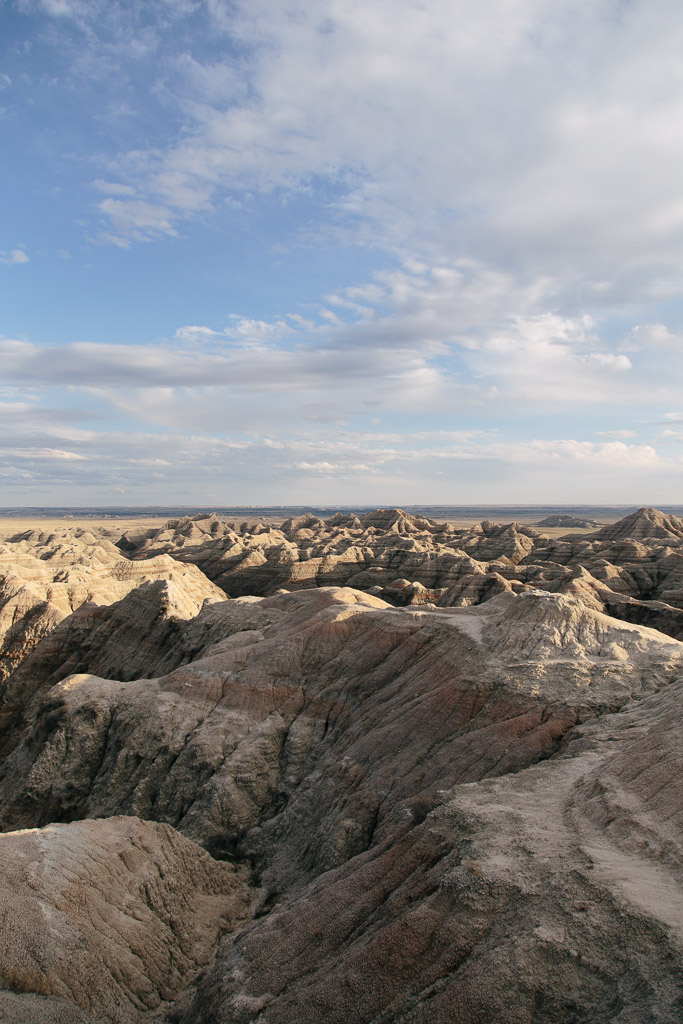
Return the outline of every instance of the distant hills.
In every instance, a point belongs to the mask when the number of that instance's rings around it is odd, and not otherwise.
[[[165,506],[161,505],[135,506],[12,506],[0,507],[0,517],[10,518],[19,517],[128,518],[142,516],[154,517],[189,516],[206,513],[242,517],[295,517],[307,513],[326,519],[337,512],[359,514],[371,512],[377,505],[265,505]],[[619,519],[637,511],[642,505],[523,505],[443,505],[429,504],[419,505],[401,504],[402,509],[414,515],[438,519],[470,518],[474,520],[501,519],[507,522],[515,518],[562,516],[587,519],[611,517]],[[661,505],[657,508],[664,513],[683,516],[683,505]],[[556,525],[572,525],[561,522]]]

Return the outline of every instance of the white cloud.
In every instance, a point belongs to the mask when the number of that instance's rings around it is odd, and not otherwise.
[[[133,5],[79,0],[22,0],[22,7],[50,21],[51,33],[43,35],[70,61],[64,77],[74,91],[84,82],[108,80],[114,108],[125,114],[129,129],[112,135],[94,186],[108,196],[98,207],[108,224],[98,237],[118,245],[175,235],[183,218],[222,213],[230,205],[279,190],[314,196],[318,202],[314,229],[408,253],[412,275],[422,259],[473,260],[508,279],[513,291],[535,290],[544,307],[574,315],[583,304],[606,306],[679,292],[683,258],[683,211],[679,183],[683,174],[683,142],[672,128],[683,117],[683,18],[678,0],[514,0],[425,0],[376,0],[364,7],[355,0],[206,0],[152,0],[138,11]],[[153,114],[163,124],[151,140],[152,115],[139,90],[140,61],[154,55],[144,93],[159,103]],[[524,312],[508,306],[505,316]]]
[[[135,196],[135,190],[132,186],[120,183],[111,182],[101,179],[97,179],[92,183],[96,189],[110,196]]]
[[[271,321],[249,318],[233,314],[230,318],[231,326],[224,329],[222,333],[225,337],[234,339],[246,344],[255,344],[259,345],[271,342],[294,333],[294,328],[281,319]]]
[[[639,346],[652,348],[656,350],[669,348],[677,351],[683,350],[683,333],[670,330],[666,325],[660,323],[635,326],[632,330],[633,339]]]
[[[172,223],[173,219],[171,210],[165,206],[137,199],[122,199],[108,198],[99,203],[99,210],[108,217],[116,234],[108,236],[109,240],[125,246],[130,240],[145,241],[165,235],[174,236],[178,233]]]
[[[629,443],[622,437],[593,441],[571,436],[512,441],[506,432],[489,428],[447,429],[414,429],[421,420],[403,393],[393,407],[393,386],[387,386],[383,400],[398,413],[400,429],[375,428],[366,416],[366,429],[323,414],[337,400],[342,411],[350,403],[344,382],[337,388],[308,381],[308,402],[320,404],[314,428],[300,410],[303,392],[289,390],[293,383],[301,389],[299,354],[295,351],[280,388],[269,391],[265,406],[248,385],[182,388],[177,386],[101,388],[80,387],[80,402],[89,401],[98,414],[114,403],[127,415],[122,429],[115,430],[95,417],[83,424],[84,410],[54,407],[39,401],[41,385],[31,399],[20,392],[13,402],[10,388],[0,403],[0,478],[7,501],[62,503],[65,487],[71,502],[108,503],[113,487],[127,493],[131,502],[205,503],[321,501],[320,482],[325,480],[325,501],[346,503],[455,502],[676,502],[683,463],[676,429],[652,443]],[[85,353],[79,345],[51,352],[23,342],[5,343],[3,363],[19,358],[44,371],[46,393],[55,394],[57,367],[67,381]],[[119,346],[106,354],[111,369],[127,361],[132,379],[166,366],[168,351],[160,348],[153,363],[141,362],[138,350]],[[354,401],[364,394],[371,400],[383,389],[370,377],[366,391],[352,392]],[[396,380],[397,366],[386,353],[385,380]],[[406,370],[401,388],[421,390]],[[428,416],[433,406],[433,394],[422,406]],[[142,418],[155,428],[135,428]],[[102,372],[97,363],[81,372]],[[249,370],[256,374],[260,362],[255,359]],[[348,350],[357,361],[358,348]],[[239,360],[251,355],[240,349]]]
[[[627,429],[613,429],[615,430],[597,431],[598,436],[605,436],[620,440],[631,438],[638,435],[635,431]]]
[[[190,344],[194,343],[201,344],[205,344],[221,337],[221,333],[213,329],[206,326],[194,325],[187,325],[177,329],[174,336],[176,340],[183,344]]]
[[[21,0],[22,10],[37,15],[36,31],[65,72],[49,86],[78,98],[100,152],[88,151],[84,180],[100,226],[88,234],[122,247],[153,239],[193,253],[188,221],[212,222],[206,245],[234,244],[234,226],[256,233],[277,203],[300,228],[299,243],[315,255],[320,242],[366,246],[361,265],[392,266],[346,287],[320,273],[324,297],[316,308],[303,285],[288,312],[266,317],[250,294],[244,317],[225,302],[211,318],[192,302],[172,340],[146,345],[0,343],[8,401],[0,404],[6,469],[94,488],[178,487],[173,477],[243,481],[245,497],[269,486],[274,500],[326,475],[342,489],[367,484],[366,500],[404,500],[404,485],[426,496],[436,474],[444,473],[442,499],[453,500],[461,485],[475,500],[524,500],[523,487],[573,498],[619,500],[636,481],[650,501],[680,473],[677,425],[683,405],[683,345],[673,306],[651,302],[679,293],[683,261],[683,141],[672,128],[683,117],[683,15],[675,0],[482,0],[476,6],[466,0],[282,0],[152,0],[143,6],[100,0]],[[301,255],[289,234],[279,246],[284,263]],[[0,254],[5,265],[29,260],[22,247]],[[119,416],[129,433],[109,429]],[[437,419],[448,431],[424,430]],[[608,429],[637,422],[643,429]],[[76,399],[82,412],[64,410]]]
[[[103,432],[85,436],[69,450],[47,442],[37,443],[29,421],[14,428],[0,452],[0,476],[7,495],[16,487],[26,496],[28,488],[62,489],[69,482],[71,500],[105,503],[113,487],[130,494],[132,500],[199,503],[246,502],[281,503],[283,499],[320,501],[320,479],[326,479],[325,501],[346,503],[427,502],[630,502],[653,500],[676,502],[682,462],[680,458],[664,457],[651,446],[608,442],[593,443],[563,438],[515,443],[490,435],[463,432],[459,437],[444,437],[442,432],[423,433],[419,440],[404,436],[381,438],[371,432],[340,431],[310,437],[292,432],[275,440],[262,434],[232,438],[177,433]]]
[[[86,457],[74,452],[56,449],[44,448],[33,448],[17,449],[2,447],[0,450],[0,458],[36,460],[81,461],[86,461]]]
[[[591,361],[600,366],[618,372],[622,372],[633,368],[631,361],[626,355],[621,354],[594,352],[587,355],[585,359]]]
[[[18,264],[23,264],[29,262],[29,256],[21,249],[17,248],[9,252],[0,252],[0,262],[7,265]]]
[[[144,239],[177,230],[177,220],[219,204],[222,198],[282,189],[314,189],[324,181],[332,215],[365,238],[407,250],[473,257],[513,276],[543,281],[549,294],[561,292],[568,303],[580,287],[585,300],[607,303],[679,288],[683,216],[679,185],[683,169],[683,144],[671,127],[683,116],[683,78],[680,67],[683,20],[677,0],[639,0],[615,6],[612,0],[516,0],[483,0],[475,6],[463,0],[377,0],[363,7],[353,0],[301,0],[274,5],[270,0],[212,1],[201,9],[211,18],[210,31],[224,38],[224,58],[217,59],[215,45],[204,53],[196,17],[192,43],[184,39],[183,17],[197,7],[180,4],[155,5],[156,34],[144,39],[146,49],[158,48],[164,30],[172,21],[178,33],[175,53],[167,53],[157,87],[178,115],[178,130],[159,145],[146,149],[143,141],[109,161],[121,188],[136,189],[138,207],[101,206],[114,225],[113,238]],[[113,36],[134,61],[132,30],[114,7],[45,0],[57,12],[86,18],[93,51],[110,53]]]
[[[653,406],[674,408],[683,401],[683,347],[652,343],[646,331],[632,331],[627,341],[628,356],[621,338],[603,339],[601,321],[591,316],[568,317],[538,312],[534,287],[516,298],[520,315],[505,316],[514,291],[513,279],[468,260],[452,265],[410,264],[339,292],[338,314],[330,318],[324,305],[306,319],[297,313],[263,320],[231,314],[226,328],[197,324],[178,327],[173,340],[147,345],[84,343],[48,347],[11,339],[0,341],[5,379],[28,386],[60,385],[87,389],[123,412],[167,428],[232,430],[241,423],[254,430],[267,423],[280,430],[284,422],[347,423],[350,416],[372,416],[393,410],[408,417],[429,413],[449,417],[468,415],[492,423],[528,416],[567,411],[627,407],[629,418],[651,419]],[[669,329],[659,324],[657,338]]]
[[[654,447],[646,444],[628,445],[620,441],[597,443],[571,440],[537,440],[504,446],[505,458],[510,461],[563,460],[571,462],[588,462],[598,466],[612,467],[620,466],[633,468],[643,466],[649,468],[660,459]]]
[[[83,3],[76,0],[40,0],[41,5],[46,13],[54,17],[73,17],[82,12],[84,7]]]

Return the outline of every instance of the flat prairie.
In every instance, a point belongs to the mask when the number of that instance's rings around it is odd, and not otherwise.
[[[31,529],[51,529],[69,527],[104,530],[106,536],[113,537],[132,530],[158,528],[170,518],[181,518],[181,514],[175,515],[139,516],[122,518],[104,517],[77,517],[52,515],[24,517],[0,517],[0,542],[18,533]],[[224,519],[254,524],[260,522],[279,527],[289,516],[283,515],[240,515],[221,515]],[[540,533],[551,538],[556,538],[571,533],[582,536],[589,535],[599,528],[535,527]],[[491,520],[502,524],[515,521],[525,526],[532,526],[540,517],[540,513],[505,516],[497,512],[490,516]],[[477,520],[471,517],[453,516],[435,516],[434,522],[449,523],[460,528],[472,527]],[[620,517],[612,514],[591,513],[591,517],[602,526],[616,521]]]

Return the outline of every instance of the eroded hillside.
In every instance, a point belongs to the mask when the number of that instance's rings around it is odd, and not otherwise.
[[[327,521],[310,516],[285,521],[281,527],[230,523],[209,515],[170,521],[162,529],[122,537],[118,545],[134,561],[168,553],[181,562],[196,565],[231,598],[246,594],[268,596],[280,589],[294,590],[316,586],[349,586],[378,595],[396,605],[434,603],[440,606],[475,605],[500,592],[539,589],[579,594],[583,600],[615,616],[661,629],[675,636],[683,636],[683,520],[645,507],[623,520],[593,533],[550,539],[530,526],[484,522],[465,529],[409,515],[399,509],[377,510],[362,517],[338,514]]]
[[[185,1024],[318,1022],[402,1024],[679,1021],[683,1008],[678,966],[683,948],[683,809],[681,775],[683,656],[683,521],[646,509],[592,534],[551,539],[532,528],[486,523],[463,530],[389,510],[322,521],[311,517],[256,528],[201,516],[112,540],[94,531],[20,534],[3,545],[5,646],[0,773],[0,843],[7,868],[2,913],[18,937],[0,957],[0,1011],[6,1021],[154,1021]]]

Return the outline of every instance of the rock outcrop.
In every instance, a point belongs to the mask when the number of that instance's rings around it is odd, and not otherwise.
[[[601,525],[598,521],[566,514],[552,514],[536,522],[534,526],[545,528],[588,529],[596,529]]]
[[[614,524],[610,524],[598,532],[595,539],[617,541],[627,539],[646,542],[651,540],[680,542],[683,538],[683,519],[671,515],[667,515],[656,509],[644,507]]]
[[[625,713],[594,720],[578,754],[568,745],[558,757],[517,774],[461,786],[440,794],[440,804],[423,820],[406,821],[381,843],[318,879],[298,894],[295,905],[277,907],[236,945],[224,945],[181,1024],[293,1024],[390,1021],[394,1024],[528,1024],[563,1024],[567,1021],[674,1024],[683,1010],[683,991],[677,969],[683,947],[683,905],[680,846],[670,848],[668,861],[659,858],[681,813],[681,786],[668,786],[652,807],[649,783],[638,785],[638,775],[665,762],[669,745],[652,740],[673,719],[681,735],[681,684],[670,692],[645,698],[636,715]],[[624,780],[619,814],[610,830],[602,799],[603,789],[612,790],[616,776]],[[638,769],[622,770],[636,751]],[[639,823],[632,841],[630,823]]]
[[[219,937],[246,917],[250,906],[247,884],[233,866],[217,862],[168,826],[115,816],[105,821],[83,821],[0,835],[3,870],[0,880],[0,911],[3,921],[12,925],[0,934],[0,986],[68,1000],[100,1021],[127,1024],[173,998],[189,985],[210,960]],[[27,1021],[32,1003],[26,1003]]]
[[[133,563],[108,539],[80,529],[65,528],[57,531],[27,531],[11,538],[0,546],[0,684],[56,625],[84,604],[107,605],[120,599],[144,583],[161,582],[173,588],[175,604],[185,603],[188,615],[193,615],[204,600],[223,600],[225,595],[194,566],[180,564],[168,555]]]
[[[683,520],[647,508],[596,532],[550,538],[525,525],[484,522],[463,529],[407,514],[398,509],[381,509],[360,517],[338,514],[326,520],[304,515],[275,526],[238,524],[207,516],[169,521],[164,528],[122,537],[118,545],[134,561],[165,553],[180,561],[194,563],[229,596],[274,594],[281,589],[295,590],[317,586],[348,586],[378,595],[396,605],[433,603],[446,606],[476,604],[504,590],[554,589],[584,568],[607,590],[619,596],[614,602],[607,593],[601,610],[646,625],[655,625],[674,636],[682,637],[680,615],[683,609]],[[642,608],[619,599],[625,597],[652,607]]]
[[[215,854],[250,858],[278,890],[336,865],[391,832],[415,799],[430,802],[438,789],[520,770],[553,753],[570,727],[660,687],[683,670],[683,645],[655,631],[612,620],[568,597],[543,593],[504,594],[476,608],[447,610],[394,609],[377,599],[349,590],[319,589],[247,603],[208,606],[191,627],[196,636],[209,619],[208,640],[226,608],[221,642],[206,647],[193,661],[160,678],[115,682],[90,675],[70,676],[37,699],[24,738],[0,768],[0,818],[5,828],[124,813],[167,822]]]
[[[208,514],[123,536],[115,547],[104,530],[22,534],[3,545],[4,682],[0,696],[0,915],[0,1020],[57,1024],[348,1024],[584,1024],[677,1024],[683,1015],[683,788],[680,784],[683,717],[683,521],[646,509],[596,533],[551,538],[524,526],[486,523],[462,530],[390,508],[363,515],[297,516],[278,527],[230,523]]]

